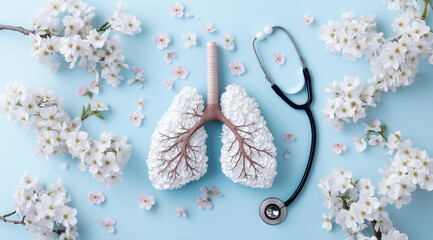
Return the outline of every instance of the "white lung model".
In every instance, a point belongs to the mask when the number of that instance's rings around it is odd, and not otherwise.
[[[266,126],[266,122],[260,114],[256,101],[247,94],[245,89],[235,84],[226,87],[226,91],[221,96],[221,109],[223,114],[235,127],[243,142],[243,149],[239,147],[239,142],[234,133],[225,123],[222,128],[223,132],[222,137],[223,146],[221,150],[221,155],[220,160],[223,173],[234,182],[251,187],[258,188],[270,188],[276,175],[276,149],[273,143],[273,137]]]
[[[203,127],[208,121],[217,120],[223,123],[221,159],[222,172],[234,182],[256,188],[270,188],[276,175],[276,149],[272,142],[273,138],[267,127],[264,119],[261,115],[255,99],[250,97],[243,88],[235,84],[229,85],[221,97],[221,109],[218,103],[218,88],[216,50],[216,43],[208,43],[208,84],[206,109],[202,97],[195,88],[186,87],[175,97],[173,102],[158,124],[152,136],[151,145],[147,161],[149,177],[155,189],[174,189],[179,188],[191,181],[196,180],[203,176],[207,169],[206,142],[207,135]]]
[[[174,189],[179,188],[191,181],[196,180],[203,176],[207,169],[207,164],[206,147],[205,143],[207,134],[203,126],[197,129],[189,138],[188,144],[184,144],[181,140],[187,138],[191,128],[199,121],[204,109],[204,102],[202,97],[195,88],[185,87],[174,99],[168,110],[164,114],[158,123],[155,131],[152,136],[151,145],[147,161],[149,177],[153,185],[157,189]],[[186,151],[181,151],[184,146]]]

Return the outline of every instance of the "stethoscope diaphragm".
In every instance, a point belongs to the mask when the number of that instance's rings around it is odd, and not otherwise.
[[[283,202],[280,199],[272,197],[264,200],[261,204],[259,208],[259,214],[262,220],[266,223],[272,225],[278,224],[282,222],[286,217],[287,213],[287,209]]]

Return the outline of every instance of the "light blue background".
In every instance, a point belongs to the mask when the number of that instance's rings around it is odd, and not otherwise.
[[[78,209],[78,225],[81,239],[223,239],[282,239],[344,239],[339,226],[329,233],[321,229],[322,212],[327,213],[318,187],[319,179],[331,173],[332,168],[342,167],[353,172],[355,178],[367,177],[377,182],[381,176],[376,170],[389,160],[382,149],[370,149],[363,153],[356,152],[351,139],[355,136],[362,136],[363,128],[360,124],[350,125],[341,133],[334,132],[329,125],[325,126],[322,111],[327,96],[323,91],[334,80],[340,80],[346,75],[359,75],[364,82],[371,75],[368,63],[362,61],[354,63],[343,60],[341,56],[324,51],[324,44],[318,37],[319,26],[331,19],[339,19],[342,12],[353,9],[358,14],[376,13],[380,29],[390,35],[390,24],[397,12],[388,11],[381,0],[347,1],[325,1],[321,0],[299,1],[204,1],[184,0],[185,12],[193,13],[194,19],[176,19],[169,16],[167,8],[170,1],[152,1],[124,0],[126,7],[142,21],[143,32],[133,37],[122,35],[122,46],[129,65],[144,67],[147,80],[142,90],[123,82],[117,89],[102,83],[101,93],[95,98],[106,100],[110,107],[103,121],[94,117],[84,121],[84,128],[96,139],[103,130],[110,130],[129,137],[128,142],[133,145],[133,153],[123,174],[124,183],[109,190],[92,179],[90,174],[77,171],[75,161],[66,156],[46,162],[43,158],[33,156],[36,140],[33,133],[19,125],[10,123],[2,114],[0,118],[0,214],[13,210],[12,194],[25,169],[48,184],[62,178],[73,200],[71,205]],[[203,178],[175,191],[160,191],[153,189],[147,175],[146,159],[150,143],[150,137],[159,119],[166,110],[175,95],[184,86],[196,86],[205,97],[206,93],[206,79],[205,42],[210,41],[220,42],[223,31],[231,33],[236,37],[236,50],[231,52],[219,48],[219,63],[220,95],[224,86],[233,83],[241,84],[257,100],[270,130],[274,134],[278,155],[278,174],[272,188],[264,190],[251,189],[232,182],[221,173],[219,160],[221,123],[213,122],[207,125],[209,166],[208,171]],[[292,33],[304,57],[312,75],[315,98],[312,108],[318,125],[317,153],[310,178],[301,195],[289,209],[287,219],[280,225],[270,226],[263,223],[258,215],[258,207],[263,199],[273,196],[285,199],[293,192],[304,170],[310,142],[310,131],[305,113],[291,109],[274,94],[256,63],[251,47],[252,38],[267,25],[282,25]],[[0,91],[11,81],[22,81],[28,86],[42,85],[64,98],[71,116],[79,116],[82,104],[87,104],[88,98],[75,95],[75,88],[80,84],[88,84],[94,77],[78,67],[70,71],[64,64],[56,74],[50,74],[45,67],[29,57],[29,38],[18,33],[1,31],[0,36]],[[413,85],[398,90],[396,94],[384,93],[378,108],[368,110],[368,121],[378,117],[389,126],[390,130],[401,130],[405,138],[413,139],[417,146],[432,153],[433,82],[431,78],[433,69],[424,59],[420,64],[420,71]],[[413,202],[399,210],[392,206],[387,208],[396,227],[409,235],[410,239],[426,239],[432,235],[433,193],[417,190],[413,195]],[[260,53],[275,82],[292,81],[298,77],[299,64],[289,43],[282,33],[278,32],[273,38],[259,44]],[[0,23],[24,26],[46,1],[2,0],[0,11]],[[196,197],[201,194],[199,187],[214,184],[225,194],[220,198],[215,198],[213,210],[199,210],[196,205]],[[173,39],[167,50],[175,50],[178,56],[171,65],[163,62],[165,51],[157,50],[151,38],[166,30]],[[31,235],[22,227],[0,222],[0,239],[29,239]],[[145,117],[142,127],[136,128],[126,117],[137,108],[133,100],[146,96],[148,105],[143,111]],[[180,64],[184,64],[190,73],[187,79],[177,81],[171,93],[165,88],[164,81],[170,78],[170,69]],[[111,14],[116,1],[103,1],[89,0],[89,4],[96,7],[97,23],[102,23],[105,13]],[[156,204],[151,211],[139,210],[136,198],[141,192],[155,196]],[[107,199],[103,205],[95,206],[88,204],[87,193],[101,188]],[[198,35],[197,47],[185,50],[181,36],[189,28]],[[246,67],[246,73],[240,77],[231,76],[227,63],[236,60],[242,61]],[[116,220],[116,233],[110,236],[98,222],[109,215]],[[272,61],[272,54],[278,50],[287,56],[286,64],[279,68]],[[348,150],[341,155],[331,152],[331,142],[347,142]],[[218,28],[215,33],[204,33],[200,27],[210,21]],[[302,22],[304,13],[309,13],[316,18],[312,26],[304,26]],[[289,132],[296,136],[296,142],[288,144],[283,141],[282,135]],[[189,216],[185,219],[176,216],[176,208],[184,206]],[[59,169],[58,164],[64,160],[70,162],[71,168],[65,171]],[[289,161],[283,158],[286,148],[293,154]],[[131,76],[131,72],[123,72],[127,80]]]

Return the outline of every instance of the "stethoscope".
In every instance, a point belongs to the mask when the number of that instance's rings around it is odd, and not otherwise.
[[[265,77],[270,84],[272,88],[278,96],[294,109],[305,111],[309,119],[312,137],[309,158],[303,176],[298,186],[295,191],[288,200],[284,202],[278,198],[272,197],[265,199],[261,204],[259,210],[259,214],[262,220],[267,223],[273,225],[280,223],[284,220],[287,214],[287,208],[298,196],[304,186],[310,172],[312,165],[315,152],[316,140],[316,130],[315,121],[310,108],[311,103],[313,99],[311,85],[311,80],[309,72],[297,47],[293,39],[287,30],[280,26],[276,26],[272,27],[265,27],[264,31],[268,35],[272,33],[274,29],[280,29],[286,33],[293,45],[296,51],[303,69],[304,81],[300,81],[306,84],[308,99],[304,104],[299,105],[291,101],[285,94],[271,79],[264,68],[255,49],[255,40],[263,40],[266,36],[260,31],[253,40],[252,47],[258,62],[265,75]],[[298,92],[303,88],[304,84],[297,84],[294,88],[289,89],[286,93],[293,94]]]

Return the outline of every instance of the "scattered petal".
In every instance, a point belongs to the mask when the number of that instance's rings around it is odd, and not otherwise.
[[[140,194],[137,198],[139,205],[139,207],[142,211],[143,209],[147,210],[150,210],[155,203],[154,197],[152,196],[147,196],[149,195],[142,193],[144,194]]]
[[[113,233],[115,229],[114,228],[115,222],[111,217],[107,217],[107,219],[103,220],[100,221],[100,225],[106,227],[108,232],[109,233]]]
[[[337,154],[341,154],[343,150],[344,152],[346,149],[346,145],[343,141],[342,143],[332,143],[332,145],[331,146],[333,151]]]
[[[132,67],[131,69],[135,75],[142,74],[143,74],[144,71],[143,68],[139,67],[134,67],[136,66]]]
[[[232,75],[240,76],[241,75],[245,72],[245,68],[243,64],[239,61],[234,61],[229,64],[229,67],[231,70]]]
[[[286,57],[282,54],[277,51],[277,52],[274,53],[274,62],[279,66],[280,66],[285,63],[285,61]]]
[[[96,190],[94,193],[90,192],[88,194],[88,202],[93,205],[95,204],[99,205],[101,203],[105,201],[105,197],[102,193],[101,190]]]
[[[99,84],[98,80],[94,80],[92,81],[88,84],[88,88],[92,93],[97,94],[99,93]]]
[[[306,25],[310,25],[314,20],[314,18],[308,14],[305,14],[304,17],[304,24]]]
[[[82,84],[84,85],[79,85],[76,89],[76,93],[81,96],[85,95],[87,89],[86,85]]]
[[[289,133],[288,134],[284,134],[283,137],[284,141],[288,142],[289,143],[294,141],[295,140],[295,136]]]
[[[171,18],[172,17],[180,18],[184,15],[184,11],[183,13],[184,6],[180,3],[175,3],[177,4],[169,4],[168,8],[170,13]]]
[[[207,24],[202,26],[203,31],[209,33],[216,31],[216,29],[213,25],[212,23],[208,22]]]
[[[142,79],[142,75],[144,71],[141,67],[132,67],[132,70],[135,76],[134,78],[127,81],[128,86],[129,85],[133,83],[137,83],[136,84],[138,88],[142,88],[143,86],[142,82],[144,82],[144,79]]]
[[[185,13],[185,18],[189,18],[188,19],[193,17],[193,14],[189,13]]]
[[[177,210],[177,215],[178,217],[181,216],[185,218],[186,218],[186,213],[184,209],[184,207],[179,207]]]
[[[284,157],[284,158],[288,160],[289,158],[290,160],[291,154],[287,149],[285,154]]]
[[[174,77],[174,80],[178,80],[179,78],[186,79],[189,73],[186,68],[182,65],[179,65],[177,68],[171,69],[171,72]]]
[[[174,83],[172,79],[168,79],[170,80],[166,80],[165,83],[166,86],[168,90],[172,90],[173,84]]]
[[[203,186],[200,188],[200,191],[207,194],[208,192],[207,188]]]
[[[161,50],[167,48],[169,43],[171,42],[171,38],[170,37],[166,32],[162,32],[159,37],[154,35],[153,40],[157,47],[157,49]]]
[[[176,52],[172,51],[173,52],[167,52],[164,60],[165,60],[166,63],[171,63],[173,58],[177,57],[176,56]]]
[[[59,169],[64,170],[69,169],[70,166],[69,163],[65,162],[61,162],[59,165]]]
[[[219,197],[223,195],[222,194],[218,188],[217,188],[213,185],[210,186],[210,187],[212,194],[212,195],[219,196]]]
[[[140,111],[136,110],[133,114],[131,114],[128,116],[129,120],[133,121],[133,122],[136,127],[140,127],[142,123],[142,118],[143,120],[144,116]]]
[[[210,200],[210,199],[207,194],[203,194],[203,195],[197,197],[197,206],[201,209],[205,208],[207,209],[211,209],[213,206]]]

